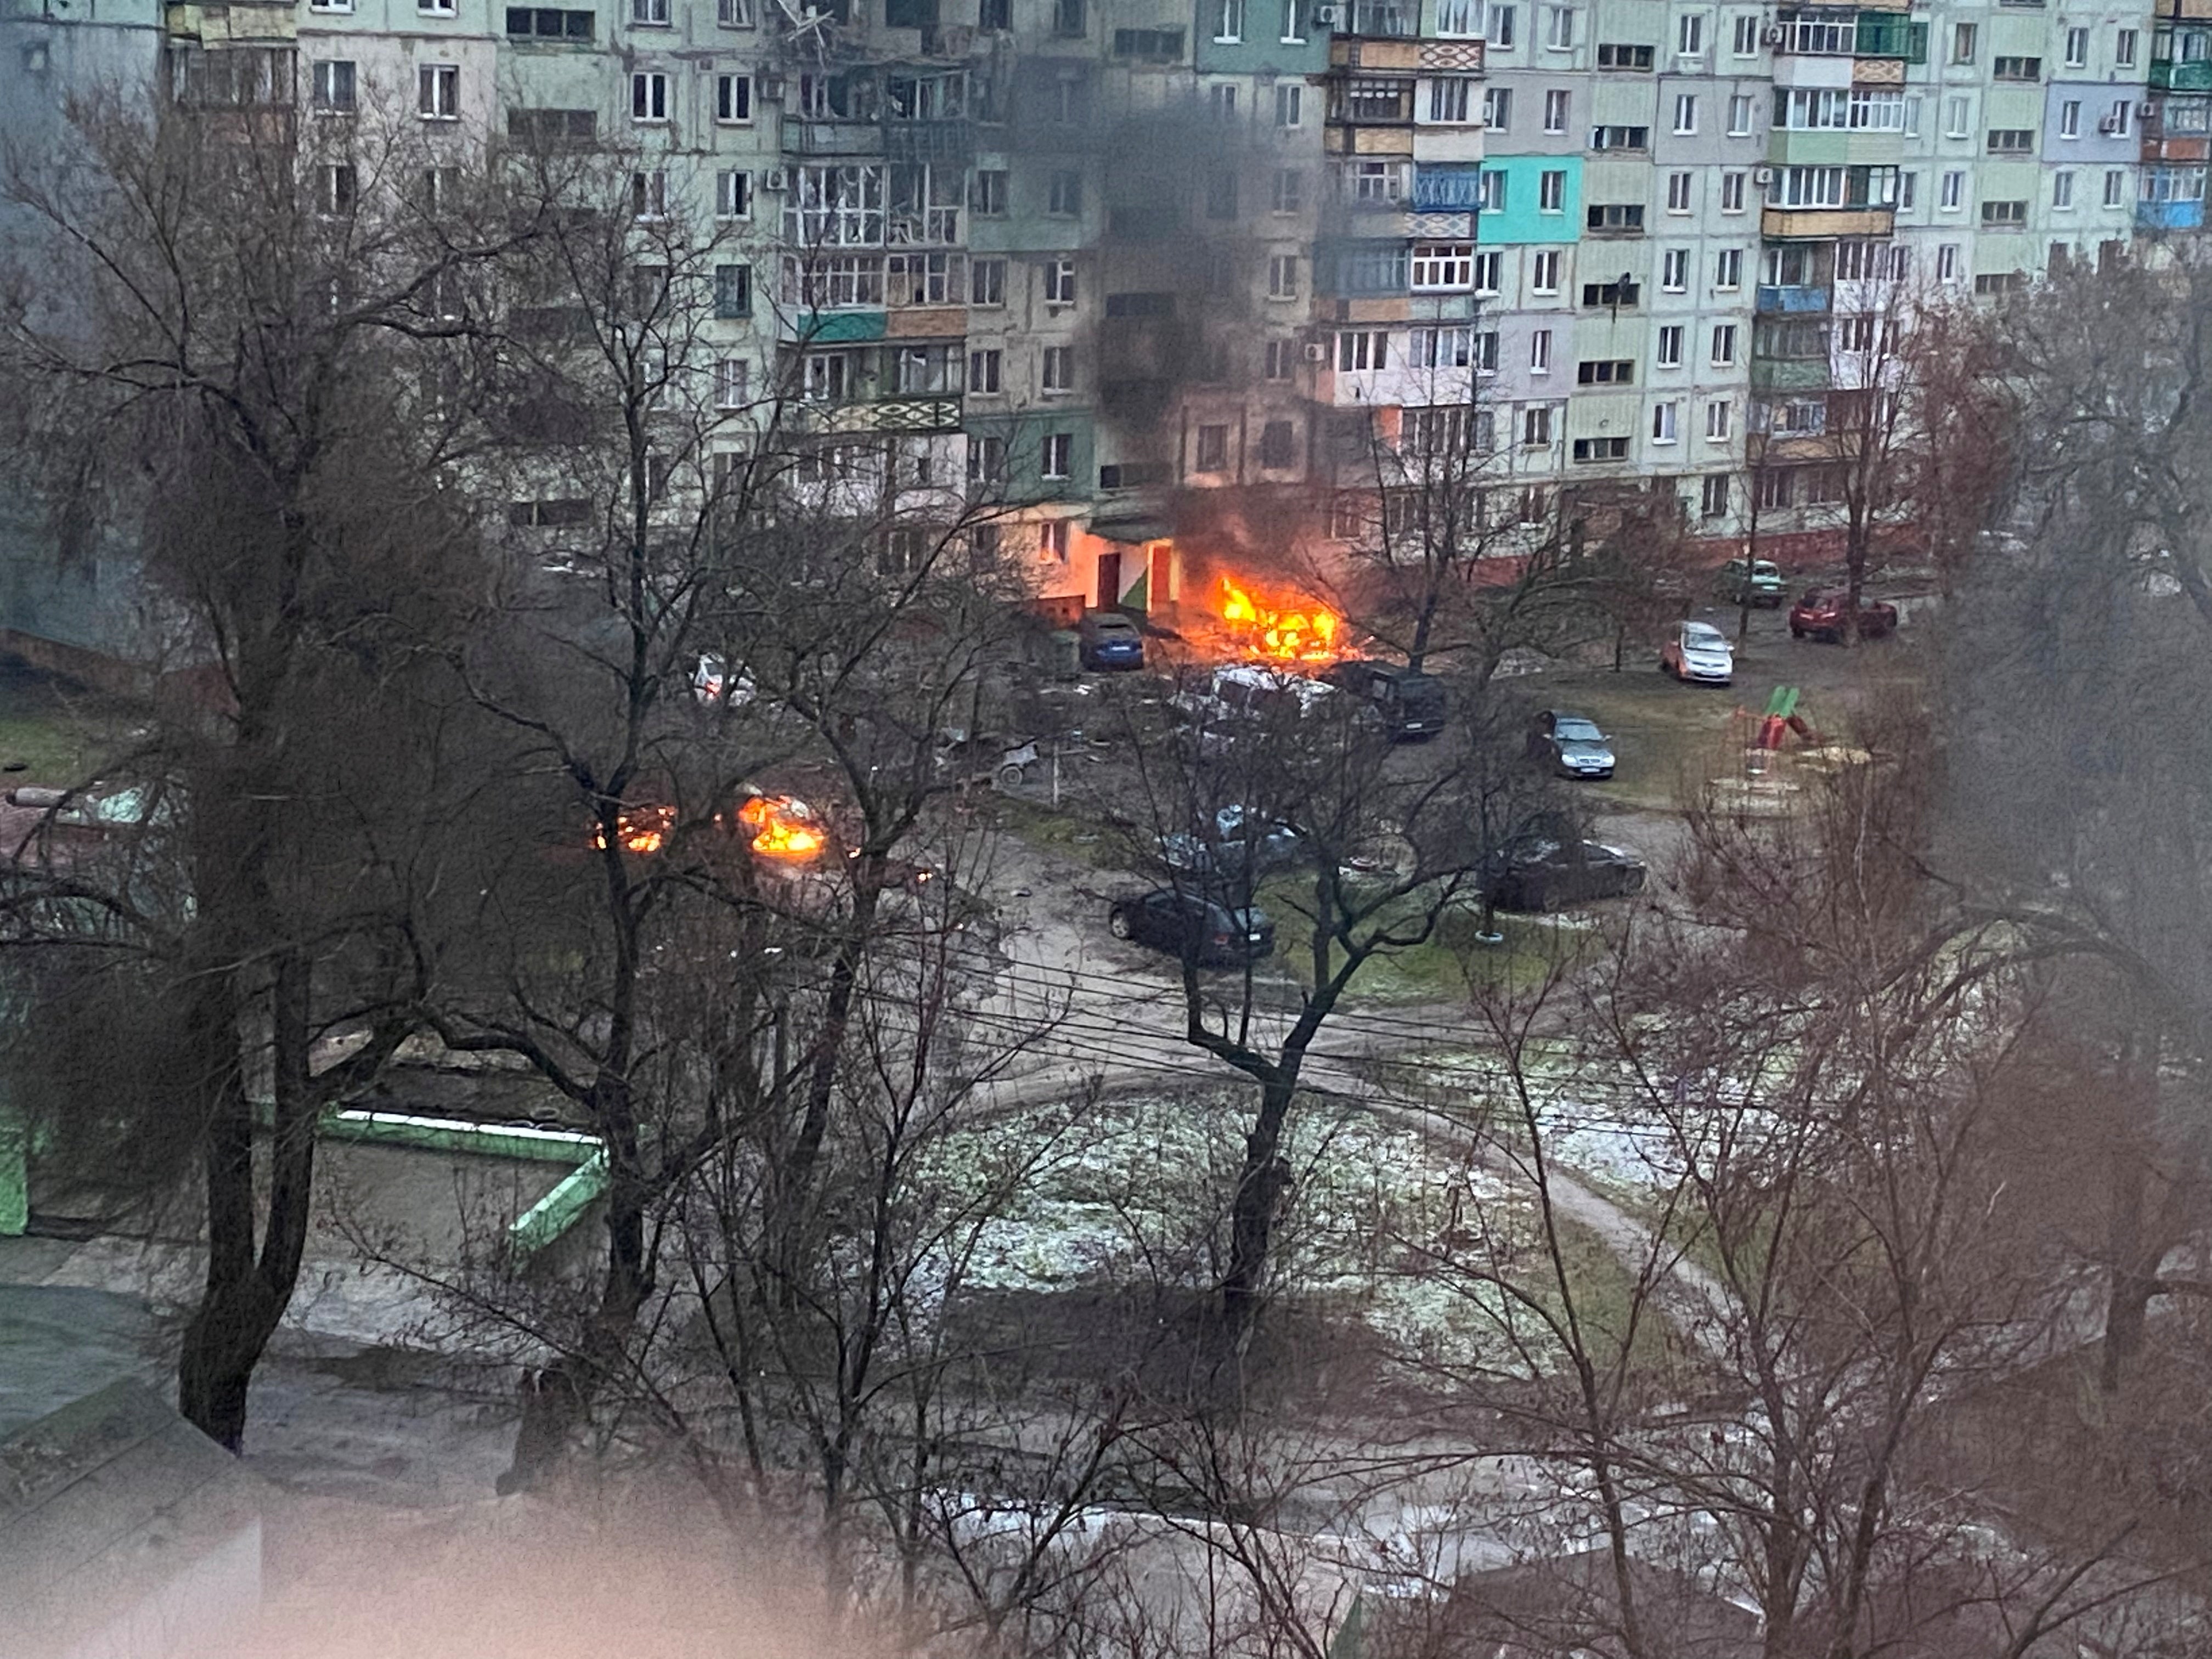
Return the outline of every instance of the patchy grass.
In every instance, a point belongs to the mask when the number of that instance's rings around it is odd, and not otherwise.
[[[123,745],[139,715],[126,705],[11,660],[0,664],[0,764],[9,781],[64,787],[87,781]]]
[[[1128,862],[1115,832],[1078,814],[1010,796],[996,798],[996,823],[1001,830],[1038,848],[1103,870],[1126,872]]]
[[[1565,675],[1543,688],[1549,706],[1582,714],[1596,721],[1612,740],[1618,765],[1613,780],[1585,787],[1600,798],[1646,811],[1673,811],[1681,805],[1686,781],[1695,787],[1727,753],[1729,726],[1747,693],[1747,689],[1683,685],[1642,664],[1615,672],[1589,672]],[[1760,691],[1758,706],[1764,708],[1766,693]]]
[[[1434,1000],[1462,998],[1478,987],[1533,986],[1560,966],[1571,968],[1587,957],[1597,944],[1595,930],[1577,918],[1499,914],[1495,921],[1502,942],[1482,943],[1482,906],[1471,896],[1449,906],[1430,936],[1419,945],[1378,954],[1364,964],[1352,983],[1349,1001]],[[1295,872],[1265,882],[1255,896],[1259,904],[1277,922],[1277,959],[1304,986],[1311,987],[1311,878]],[[1409,900],[1404,908],[1409,920],[1419,920],[1419,906]]]

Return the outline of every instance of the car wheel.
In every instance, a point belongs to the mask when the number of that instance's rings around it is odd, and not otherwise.
[[[1792,639],[1802,641],[1806,631],[1793,623],[1789,628]]]
[[[1024,777],[1024,769],[1019,765],[1009,763],[999,768],[994,775],[995,787],[1002,793],[1010,793],[1020,786]]]
[[[1128,940],[1132,936],[1131,918],[1127,911],[1118,907],[1109,911],[1109,933],[1117,939]]]

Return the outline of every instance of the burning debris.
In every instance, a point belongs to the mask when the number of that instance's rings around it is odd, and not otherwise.
[[[623,850],[636,856],[650,856],[662,850],[673,830],[678,814],[672,806],[657,805],[626,809],[617,816],[616,835]],[[594,826],[591,842],[594,851],[605,851],[607,842],[604,829]]]
[[[820,854],[827,844],[826,832],[806,804],[791,796],[753,795],[738,806],[738,823],[753,832],[750,846],[755,855],[799,863],[810,861]]]
[[[1335,659],[1340,617],[1327,607],[1311,599],[1296,599],[1280,603],[1258,599],[1226,576],[1220,580],[1219,612],[1231,641],[1242,653],[1255,659],[1287,663],[1326,663]]]

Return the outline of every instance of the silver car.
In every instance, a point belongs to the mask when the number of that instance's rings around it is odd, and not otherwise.
[[[1662,647],[1660,664],[1662,672],[1672,673],[1679,681],[1721,685],[1731,684],[1733,672],[1733,652],[1728,640],[1711,624],[1697,622],[1683,622],[1674,630]]]

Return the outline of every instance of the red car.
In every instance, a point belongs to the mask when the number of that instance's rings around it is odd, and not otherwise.
[[[1806,592],[1789,612],[1788,622],[1792,637],[1802,638],[1809,635],[1833,641],[1842,638],[1848,595],[1845,588],[1814,588]],[[1887,602],[1862,598],[1857,611],[1859,637],[1875,638],[1894,632],[1899,618],[1896,606]]]

